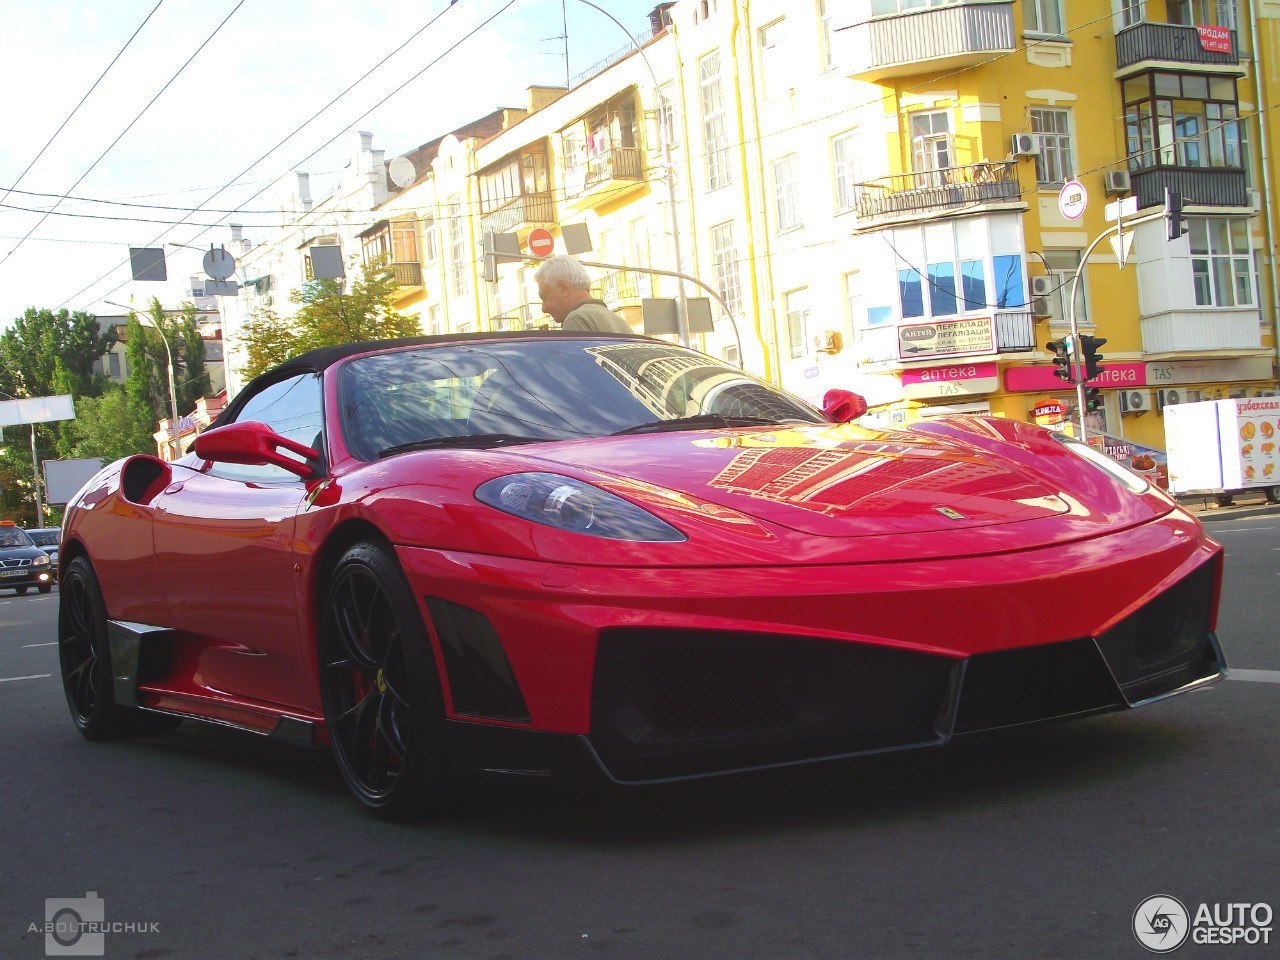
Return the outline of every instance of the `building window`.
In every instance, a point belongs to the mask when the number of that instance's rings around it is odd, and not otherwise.
[[[786,25],[785,19],[780,19],[759,29],[760,53],[760,68],[764,95],[766,100],[780,96],[791,87],[790,69],[787,62]]]
[[[1160,166],[1243,168],[1235,79],[1231,77],[1150,73],[1124,81],[1126,148],[1131,170]]]
[[[428,307],[427,313],[428,325],[428,334],[434,336],[444,334],[439,306],[433,305]]]
[[[1218,26],[1236,30],[1238,20],[1235,0],[1170,0],[1167,4],[1168,22],[1181,25]]]
[[[832,17],[828,9],[833,0],[817,0],[820,33],[819,34],[819,63],[824,72],[830,70],[834,67],[834,59],[832,41]]]
[[[121,364],[121,356],[114,352],[107,353],[108,369],[108,376],[114,380],[118,380],[122,377]]]
[[[946,110],[912,113],[910,120],[913,151],[913,171],[924,176],[922,186],[940,185],[937,172],[952,167],[953,148],[951,135],[950,114]]]
[[[713,227],[711,231],[712,250],[717,291],[732,316],[738,315],[741,300],[738,261],[733,232],[733,222],[729,221]]]
[[[717,12],[717,0],[696,0],[694,10],[694,22],[699,23],[708,19]]]
[[[1038,137],[1039,151],[1035,162],[1037,185],[1060,185],[1074,176],[1072,153],[1071,115],[1069,110],[1061,109],[1035,108],[1030,111],[1032,132]]]
[[[703,123],[703,142],[705,155],[708,190],[715,190],[732,184],[732,175],[729,161],[728,128],[721,79],[720,55],[718,50],[699,59],[699,73]]]
[[[1002,310],[1026,309],[1025,281],[1019,234],[983,217],[931,224],[920,228],[900,228],[892,232],[892,244],[897,256],[897,275],[901,316],[904,320],[959,317]]]
[[[800,225],[798,210],[799,176],[799,166],[795,154],[773,162],[773,176],[775,192],[775,210],[778,232],[794,228]]]
[[[550,182],[549,169],[545,144],[538,147],[523,151],[506,159],[499,165],[481,172],[478,176],[480,195],[480,211],[482,215],[491,213],[523,197],[537,197],[546,199],[547,210],[529,208],[526,212],[526,221],[552,222],[549,205]]]
[[[392,261],[398,263],[418,263],[418,243],[416,223],[412,221],[404,222],[392,223],[390,231],[391,241]]]
[[[1196,304],[1202,306],[1232,307],[1254,305],[1252,257],[1247,219],[1188,218],[1190,247]]]
[[[468,291],[468,266],[471,259],[467,257],[466,242],[466,222],[461,203],[455,199],[449,205],[448,225],[450,249],[451,292],[456,296],[464,296]]]
[[[1081,260],[1081,252],[1077,250],[1046,250],[1043,255],[1050,282],[1050,292],[1047,298],[1051,325],[1066,326],[1070,323],[1069,307],[1072,288]],[[1087,274],[1082,271],[1076,299],[1076,323],[1089,323],[1088,301],[1086,286]]]
[[[832,158],[836,205],[836,212],[843,213],[853,209],[855,202],[855,185],[859,180],[860,172],[855,153],[856,143],[856,130],[835,137],[832,141]]]
[[[438,257],[438,252],[436,232],[436,222],[434,216],[428,216],[423,219],[422,231],[423,263],[432,264],[436,262]]]
[[[809,312],[809,300],[807,288],[785,294],[785,307],[789,354],[792,359],[804,356],[807,351]]]
[[[1132,26],[1145,20],[1145,0],[1119,0],[1120,23],[1122,28]]]
[[[1025,0],[1023,7],[1025,32],[1065,39],[1063,28],[1063,13],[1062,0]]]
[[[677,135],[678,128],[676,113],[675,86],[673,82],[669,82],[658,87],[658,121],[660,132],[659,144],[664,143],[674,148],[678,144]]]

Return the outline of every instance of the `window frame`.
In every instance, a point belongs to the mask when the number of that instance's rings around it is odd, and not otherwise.
[[[1043,188],[1058,187],[1075,177],[1075,139],[1073,111],[1069,108],[1044,106],[1029,108],[1029,117],[1032,133],[1037,136],[1039,147],[1035,160],[1036,186]],[[1044,129],[1044,121],[1049,118],[1062,121],[1063,129]],[[1058,172],[1061,176],[1049,176]]]

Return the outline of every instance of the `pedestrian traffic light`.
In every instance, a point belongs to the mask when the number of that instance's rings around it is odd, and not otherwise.
[[[1189,232],[1189,226],[1184,218],[1182,213],[1183,199],[1181,195],[1174,193],[1166,186],[1165,193],[1165,216],[1167,224],[1167,236],[1169,241],[1174,241]]]
[[[1086,390],[1086,395],[1085,406],[1088,411],[1092,412],[1102,408],[1103,404],[1099,388],[1095,387]]]
[[[1046,348],[1054,353],[1053,363],[1055,367],[1054,376],[1068,383],[1075,383],[1073,373],[1069,342],[1065,339],[1051,341],[1046,344]]]
[[[1103,369],[1100,364],[1103,357],[1098,351],[1101,346],[1107,343],[1107,339],[1090,336],[1080,336],[1082,362],[1084,367],[1083,381],[1087,382],[1099,376]]]

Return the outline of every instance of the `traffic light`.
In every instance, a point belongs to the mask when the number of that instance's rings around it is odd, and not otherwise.
[[[1084,366],[1083,380],[1087,382],[1099,376],[1103,369],[1100,364],[1103,357],[1098,351],[1100,347],[1107,343],[1107,339],[1090,336],[1081,336],[1081,353]]]
[[[1054,353],[1053,363],[1055,367],[1054,376],[1068,383],[1074,383],[1070,345],[1068,339],[1049,341],[1045,347]]]
[[[1088,411],[1092,412],[1101,408],[1103,404],[1099,388],[1093,387],[1086,391],[1085,407]]]
[[[1178,239],[1189,231],[1189,226],[1184,218],[1182,213],[1183,199],[1181,195],[1174,193],[1166,186],[1165,193],[1165,216],[1167,224],[1167,237],[1170,242]]]

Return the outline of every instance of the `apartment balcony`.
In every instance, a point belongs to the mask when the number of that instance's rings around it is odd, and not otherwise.
[[[628,270],[610,272],[602,276],[593,284],[591,291],[593,296],[603,301],[611,308],[615,309],[621,306],[638,305],[642,297],[651,295],[647,283],[643,282],[649,278]]]
[[[481,217],[481,232],[491,231],[497,233],[526,232],[538,227],[548,227],[555,224],[554,203],[551,192],[524,194]]]
[[[639,190],[647,183],[644,153],[639,147],[620,147],[608,149],[566,172],[566,203],[578,210],[591,209],[618,200]]]
[[[1253,308],[1201,308],[1173,310],[1141,318],[1142,346],[1146,355],[1196,354],[1262,349],[1260,310]]]
[[[1251,208],[1251,203],[1247,193],[1244,169],[1225,167],[1202,167],[1192,168],[1167,166],[1131,171],[1130,180],[1133,193],[1138,197],[1140,208],[1164,205],[1165,190],[1183,196],[1185,206],[1233,207]]]
[[[859,220],[868,221],[891,219],[921,219],[959,209],[972,210],[988,205],[1005,205],[1021,203],[1016,161],[999,161],[926,172],[895,175],[854,185],[855,208]]]
[[[1243,76],[1245,72],[1240,64],[1237,33],[1233,30],[1228,31],[1230,52],[1206,49],[1205,44],[1216,45],[1213,40],[1204,40],[1198,27],[1164,23],[1143,22],[1124,28],[1115,35],[1117,70],[1117,79],[1154,69],[1226,73]]]
[[[836,33],[846,37],[842,60],[849,65],[849,76],[864,81],[877,81],[929,72],[943,73],[978,64],[994,55],[1016,50],[1012,3],[1007,0],[992,2],[966,2],[862,20]]]
[[[404,261],[402,262],[390,262],[389,267],[395,277],[400,293],[422,288],[423,284],[421,263],[414,261]]]

